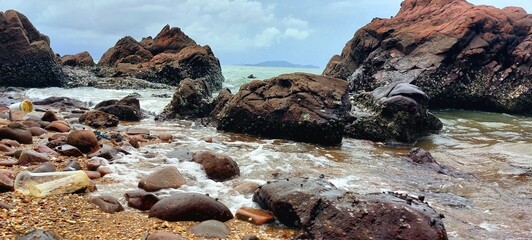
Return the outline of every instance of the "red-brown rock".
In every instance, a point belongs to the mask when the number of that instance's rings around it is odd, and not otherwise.
[[[153,194],[140,190],[138,191],[134,191],[126,192],[125,194],[125,198],[128,203],[128,206],[142,211],[149,210],[159,201],[159,198]]]
[[[105,196],[101,196],[91,197],[90,202],[98,206],[103,212],[110,213],[114,213],[124,211],[124,210],[123,206],[119,203],[117,199],[111,196],[109,196],[103,195]]]
[[[95,110],[94,111],[90,111],[86,112],[79,117],[80,124],[81,123],[82,123],[92,127],[99,128],[110,127],[114,127],[118,125],[119,124],[119,120],[117,116],[104,112]]]
[[[256,225],[263,225],[263,224],[271,221],[274,219],[273,215],[265,211],[258,209],[246,207],[242,207],[237,210],[237,211],[235,215],[236,218],[245,221],[252,223]]]
[[[156,171],[145,177],[140,180],[138,187],[147,191],[150,192],[156,191],[167,188],[174,188],[176,189],[186,183],[186,181],[181,174],[177,168],[173,166],[169,166]]]
[[[7,126],[0,128],[0,138],[3,139],[11,139],[23,144],[29,144],[33,143],[32,132],[23,125],[9,125],[11,126]]]
[[[240,170],[237,163],[230,157],[224,154],[207,151],[201,151],[195,153],[193,157],[194,161],[202,165],[208,177],[213,180],[218,181],[225,181],[235,177],[240,176]]]
[[[59,132],[64,133],[68,132],[70,131],[70,127],[69,124],[63,121],[54,121],[49,124],[49,125],[45,127],[46,130]]]
[[[49,110],[47,111],[46,111],[42,118],[41,119],[41,120],[49,122],[57,121],[61,120],[59,118],[54,111],[50,110]]]
[[[99,144],[96,136],[93,131],[89,130],[77,130],[70,133],[67,138],[67,143],[73,146],[78,148],[81,152],[86,153],[90,152],[99,148]]]
[[[490,6],[475,6],[464,0],[405,0],[396,16],[389,19],[376,18],[370,23],[356,32],[354,38],[347,43],[340,56],[333,56],[324,71],[324,75],[348,80],[353,91],[369,91],[383,85],[395,82],[406,82],[419,86],[430,98],[430,107],[453,108],[468,108],[484,110],[523,113],[531,113],[532,93],[530,82],[532,75],[532,15],[521,8],[510,8],[500,9]]]
[[[180,193],[162,199],[151,208],[149,213],[149,217],[154,217],[168,221],[203,221],[212,219],[224,222],[233,218],[231,211],[223,204],[205,195],[196,193]]]
[[[86,51],[73,55],[66,55],[61,57],[60,59],[63,66],[79,67],[90,67],[95,66],[94,60],[93,59],[91,55]]]
[[[49,161],[49,157],[47,155],[33,151],[34,150],[23,150],[20,155],[18,159],[19,161],[18,165],[23,165],[38,164],[43,162],[47,162]]]

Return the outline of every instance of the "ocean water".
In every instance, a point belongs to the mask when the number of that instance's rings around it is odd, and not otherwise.
[[[138,149],[127,149],[132,153],[108,164],[114,173],[105,177],[116,180],[114,184],[99,185],[97,194],[112,194],[125,203],[123,192],[136,189],[139,179],[159,167],[170,165],[176,166],[187,180],[187,184],[176,190],[164,190],[156,193],[163,196],[178,192],[192,192],[207,193],[229,206],[234,213],[240,206],[255,206],[250,195],[242,195],[232,189],[243,182],[263,183],[276,178],[300,177],[317,177],[322,173],[337,187],[362,194],[385,191],[400,191],[415,195],[424,195],[431,206],[445,215],[444,223],[451,239],[532,239],[532,118],[505,114],[455,110],[439,110],[434,113],[445,123],[441,133],[423,138],[415,145],[428,149],[439,163],[455,168],[462,175],[454,176],[443,175],[406,161],[403,157],[408,154],[410,147],[391,147],[369,141],[345,138],[341,146],[329,147],[278,139],[266,139],[245,135],[220,132],[211,127],[199,126],[190,121],[156,122],[150,117],[133,126],[147,128],[154,134],[161,132],[172,132],[175,142],[148,146]],[[65,89],[29,89],[25,95],[33,99],[51,96],[67,96],[92,104],[108,99],[118,99],[134,92],[140,93],[141,108],[158,114],[171,99],[153,97],[153,94],[167,93],[171,96],[174,90],[105,90],[89,88]],[[239,178],[221,183],[208,179],[198,164],[177,159],[171,154],[174,149],[184,147],[191,151],[208,150],[226,153],[240,165],[241,174]],[[223,66],[223,73],[226,79],[224,86],[236,92],[241,84],[251,81],[246,77],[252,74],[259,79],[266,79],[283,73],[302,72],[321,73],[321,69],[299,69],[233,66]],[[215,139],[212,143],[204,142],[205,137]],[[129,126],[119,126],[117,130],[126,130]]]

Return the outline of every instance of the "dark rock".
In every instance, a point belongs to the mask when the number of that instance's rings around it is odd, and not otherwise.
[[[28,120],[21,122],[24,123],[22,124],[29,128],[34,127],[41,127],[41,126],[37,121],[31,120]]]
[[[219,61],[214,55],[209,46],[200,46],[187,36],[178,27],[170,28],[167,24],[154,39],[146,38],[139,42],[129,36],[121,39],[100,58],[99,65],[113,69],[109,72],[116,75],[134,77],[144,79],[153,82],[162,83],[176,86],[184,79],[189,78],[193,79],[204,78],[207,84],[214,90],[220,89],[223,79]]]
[[[438,132],[443,126],[442,122],[427,110],[427,96],[415,86],[407,83],[393,83],[386,86],[378,88],[371,92],[357,95],[353,98],[353,103],[354,107],[352,113],[353,117],[351,121],[347,123],[345,129],[346,135],[351,137],[371,140],[376,141],[414,143],[419,137]]]
[[[0,152],[10,152],[14,151],[14,149],[4,144],[1,144],[0,142]]]
[[[11,127],[7,126],[0,128],[0,138],[5,139],[11,139],[23,144],[32,144],[33,140],[31,131],[21,124],[20,126],[13,126]]]
[[[50,110],[46,111],[45,113],[41,119],[44,121],[53,122],[53,121],[57,121],[61,120],[59,118],[54,111]]]
[[[115,198],[111,196],[98,196],[94,197],[91,197],[90,202],[98,206],[103,212],[110,213],[114,213],[124,211],[124,209],[122,205]]]
[[[224,222],[233,218],[231,211],[223,204],[205,195],[196,193],[180,193],[162,199],[151,208],[149,213],[149,217],[154,217],[168,221],[203,221],[212,219]]]
[[[309,74],[297,73],[282,75],[268,80],[262,81],[255,80],[241,87],[239,92],[229,100],[219,115],[220,117],[218,129],[234,132],[240,132],[254,134],[272,138],[284,138],[307,142],[318,143],[328,145],[336,145],[341,143],[343,134],[344,120],[350,108],[350,104],[348,100],[348,85],[346,81]]]
[[[442,165],[437,162],[433,157],[431,153],[421,148],[412,148],[409,153],[406,159],[413,162],[413,163],[421,165],[430,169],[440,174],[448,175],[454,177],[462,178],[466,179],[470,179],[474,177],[474,175],[467,173],[462,172],[450,166]]]
[[[99,143],[97,138],[93,131],[89,130],[77,130],[70,133],[67,138],[67,143],[79,149],[81,152],[86,153],[93,151],[99,148]]]
[[[33,151],[34,150],[23,150],[18,158],[19,162],[18,164],[20,165],[24,165],[37,164],[49,161],[49,157],[47,155]]]
[[[147,191],[150,192],[156,191],[167,188],[174,188],[176,189],[186,183],[186,181],[181,174],[177,168],[173,166],[169,166],[156,171],[141,179],[138,185],[138,187]]]
[[[32,136],[41,136],[46,133],[48,132],[44,129],[40,127],[30,127],[29,130],[31,132]]]
[[[133,97],[126,97],[122,99],[111,105],[106,105],[108,104],[103,105],[101,104],[97,106],[96,110],[114,115],[121,121],[140,121],[142,118],[142,112],[140,106],[139,100]]]
[[[29,232],[17,237],[16,239],[19,240],[53,240],[60,239],[54,232],[41,230],[42,229],[36,229],[29,231]]]
[[[165,108],[158,119],[192,118],[199,118],[206,117],[211,112],[213,107],[210,103],[211,99],[211,92],[207,83],[202,79],[195,79],[195,80],[187,78],[181,81],[170,103]]]
[[[119,120],[117,116],[105,112],[99,111],[90,111],[83,113],[79,118],[79,122],[87,125],[92,127],[99,128],[115,127],[119,124]]]
[[[104,144],[103,144],[99,150],[88,155],[89,158],[96,157],[100,157],[104,158],[108,160],[112,160],[113,159],[117,156],[119,152],[126,154],[131,154],[119,147],[114,147]]]
[[[64,133],[68,132],[71,130],[69,124],[63,121],[54,121],[45,127],[46,130],[59,132]]]
[[[42,100],[33,101],[34,106],[35,105],[45,105],[50,106],[56,108],[71,108],[86,109],[86,104],[76,99],[74,99],[66,97],[49,97]]]
[[[78,157],[83,156],[83,153],[77,148],[73,146],[68,144],[63,144],[65,145],[62,145],[55,147],[55,151],[64,156]]]
[[[464,0],[443,1],[407,0],[401,4],[401,8],[397,15],[389,19],[377,18],[356,32],[354,37],[345,46],[340,56],[335,56],[329,61],[323,75],[349,80],[353,92],[370,91],[378,87],[392,83],[403,82],[415,84],[429,97],[431,108],[460,108],[517,113],[531,113],[532,93],[530,82],[532,75],[532,17],[519,7],[516,11],[488,6],[475,6]]]
[[[177,234],[169,232],[157,231],[159,232],[150,233],[146,239],[147,240],[187,240],[187,239]]]
[[[256,77],[252,74],[251,74],[246,78],[251,79],[256,79]]]
[[[95,63],[91,55],[86,51],[73,55],[66,55],[61,57],[60,59],[63,66],[79,67],[91,67],[95,66]]]
[[[425,203],[414,200],[408,203],[404,200],[388,194],[358,195],[343,192],[324,180],[290,179],[271,183],[262,186],[253,198],[261,207],[271,211],[280,222],[290,227],[301,227],[311,239],[444,239],[448,238],[440,216]]]
[[[196,235],[197,236],[203,238],[213,238],[224,239],[228,237],[230,233],[230,231],[226,224],[222,222],[215,220],[208,220],[200,223],[190,228],[189,231]]]
[[[254,235],[246,235],[241,238],[243,240],[260,240],[260,238]],[[297,237],[296,239],[298,239]]]
[[[240,176],[240,170],[237,163],[230,157],[224,154],[207,151],[199,151],[201,152],[196,152],[193,156],[194,161],[201,164],[207,175],[211,179],[217,181],[225,181],[231,179],[235,177]]]
[[[159,201],[159,198],[153,194],[140,190],[136,190],[138,191],[130,191],[125,193],[125,198],[128,203],[128,206],[142,211],[149,210]]]
[[[69,160],[67,160],[63,165],[63,170],[66,171],[72,171],[81,170],[81,165],[77,160],[71,159]]]
[[[13,10],[8,10],[0,14],[0,52],[0,86],[14,86],[30,88],[33,87],[58,87],[63,85],[64,80],[64,76],[50,46],[50,39],[46,36],[40,33],[33,25],[25,15]]]
[[[5,139],[1,139],[0,142],[1,143],[5,145],[10,147],[17,148],[21,146],[19,142],[15,140],[9,139],[3,138]]]
[[[14,185],[15,173],[8,170],[6,170],[0,169],[0,192],[14,191]]]
[[[55,172],[56,170],[55,166],[50,163],[46,162],[45,162],[36,167],[32,172],[33,173],[38,173],[51,172]]]
[[[254,182],[244,182],[234,187],[233,189],[239,193],[244,195],[253,194],[260,186],[260,185]]]
[[[234,96],[229,89],[225,88],[221,90],[220,91],[217,96],[214,100],[212,104],[214,106],[212,112],[211,110],[210,116],[217,120],[220,118],[219,114],[232,97]]]

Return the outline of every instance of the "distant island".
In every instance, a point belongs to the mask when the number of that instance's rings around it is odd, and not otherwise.
[[[272,67],[281,67],[300,68],[319,68],[319,66],[311,65],[306,65],[296,64],[285,61],[266,61],[264,62],[263,62],[255,64],[244,64],[244,66],[253,66]]]

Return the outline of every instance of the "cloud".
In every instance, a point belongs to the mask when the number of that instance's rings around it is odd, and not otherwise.
[[[310,36],[310,32],[305,30],[301,30],[293,28],[287,28],[285,31],[283,36],[287,38],[292,38],[300,40],[305,39]]]
[[[257,47],[261,47],[270,46],[277,38],[281,33],[282,32],[278,29],[274,27],[270,27],[266,29],[259,34],[255,36],[255,44]]]

